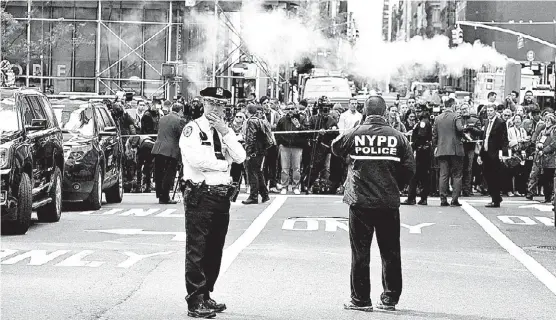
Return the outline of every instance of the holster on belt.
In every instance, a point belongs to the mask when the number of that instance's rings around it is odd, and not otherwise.
[[[236,195],[239,191],[238,185],[237,183],[233,183],[229,185],[207,186],[205,186],[203,190],[205,192],[209,194],[221,197],[229,198],[231,202],[235,197]]]
[[[180,190],[182,191],[184,202],[189,206],[193,207],[197,207],[202,199],[204,190],[207,187],[204,181],[200,183],[194,183],[190,180],[186,180],[180,179]]]

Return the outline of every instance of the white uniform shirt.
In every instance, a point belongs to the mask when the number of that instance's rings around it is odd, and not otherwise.
[[[350,109],[341,114],[338,124],[339,129],[341,130],[345,130],[353,128],[358,121],[361,122],[362,118],[362,114],[357,111],[353,114]]]
[[[182,157],[183,167],[183,180],[191,179],[195,183],[199,183],[205,181],[207,185],[214,185],[229,184],[233,181],[230,175],[231,162],[241,163],[246,159],[246,152],[238,140],[233,130],[229,129],[227,134],[223,136],[218,132],[222,147],[222,153],[227,160],[220,160],[216,158],[213,143],[213,134],[208,119],[204,116],[192,121],[191,121],[184,127],[179,143]],[[207,139],[203,141],[200,136],[201,129],[206,134]]]

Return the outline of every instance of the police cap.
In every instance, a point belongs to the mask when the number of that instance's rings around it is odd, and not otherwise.
[[[232,95],[230,91],[225,89],[221,87],[208,87],[200,91],[200,95],[204,97],[207,97],[216,99],[220,99],[224,100],[231,99]]]

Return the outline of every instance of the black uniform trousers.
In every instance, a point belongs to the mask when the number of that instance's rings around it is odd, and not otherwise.
[[[268,182],[269,184],[268,188],[277,188],[277,174],[278,152],[278,148],[275,144],[266,150],[266,154],[264,160],[263,170],[264,174],[264,180]]]
[[[190,307],[196,306],[199,303],[210,298],[210,292],[213,292],[215,283],[218,277],[221,265],[223,250],[228,229],[230,216],[229,217],[230,203],[229,198],[205,193],[197,206],[194,208],[188,205],[184,198],[186,241],[186,252],[185,275],[186,289],[188,294],[185,299]]]
[[[431,173],[432,157],[432,153],[430,148],[425,149],[416,149],[416,173],[411,180],[409,184],[408,199],[415,200],[416,198],[416,192],[417,184],[419,183],[421,187],[420,197],[425,200],[428,198],[430,191]]]
[[[143,182],[145,183],[147,190],[150,190],[151,184],[151,179],[153,164],[154,157],[151,153],[153,146],[152,144],[142,144],[139,148],[137,154],[137,189],[140,190]],[[142,180],[144,177],[144,181]]]
[[[156,193],[158,200],[167,201],[170,199],[170,192],[172,191],[176,174],[178,162],[176,158],[168,157],[163,155],[157,154],[155,157],[155,181]]]
[[[238,184],[239,186],[238,187],[242,186],[241,185],[242,175],[245,180],[246,184],[248,181],[246,175],[245,169],[243,163],[240,164],[236,163],[232,163],[231,166],[230,171],[230,175],[232,178],[233,182]],[[236,200],[239,194],[239,192],[238,192],[233,200],[234,201]]]
[[[265,179],[262,168],[262,164],[265,157],[264,155],[258,155],[254,157],[251,157],[245,161],[247,172],[247,176],[249,180],[250,190],[250,194],[249,198],[254,200],[258,200],[259,193],[263,197],[268,196],[268,190],[266,186]]]
[[[499,204],[502,200],[500,193],[501,176],[500,175],[502,170],[502,165],[498,157],[489,156],[489,154],[484,151],[481,155],[481,159],[483,162],[483,174],[487,183],[488,191],[491,197],[493,203]]]
[[[387,304],[397,304],[402,291],[402,277],[400,243],[400,218],[399,209],[373,209],[350,206],[349,223],[349,233],[352,256],[351,269],[351,301],[357,305],[371,305],[370,294],[371,285],[370,280],[370,252],[373,235],[375,231],[382,261],[382,280],[383,292],[380,299]]]

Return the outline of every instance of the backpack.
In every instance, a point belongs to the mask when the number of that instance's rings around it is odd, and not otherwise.
[[[259,122],[261,126],[262,135],[263,147],[265,150],[277,144],[272,133],[270,125],[268,121],[264,121],[259,119]]]

